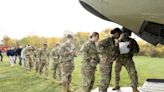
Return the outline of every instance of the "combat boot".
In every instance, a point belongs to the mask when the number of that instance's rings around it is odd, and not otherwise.
[[[65,86],[63,84],[63,92],[67,92],[67,90]]]
[[[67,92],[66,88],[64,86],[63,91],[63,92]]]
[[[72,90],[68,84],[68,92],[74,92],[73,89]]]
[[[120,86],[115,86],[115,87],[111,89],[113,90],[119,90],[120,88]]]
[[[133,92],[138,92],[140,91],[136,88],[138,87],[132,87]]]
[[[74,90],[70,88],[70,83],[67,83],[67,92],[74,92]]]
[[[68,84],[67,83],[63,83],[63,92],[68,92]]]

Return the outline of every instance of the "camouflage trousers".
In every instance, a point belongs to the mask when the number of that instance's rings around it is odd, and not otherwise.
[[[116,60],[115,71],[115,86],[119,86],[120,77],[120,73],[123,65],[125,67],[127,71],[131,81],[132,87],[137,87],[138,85],[138,77],[137,72],[135,66],[135,64],[132,58],[123,57],[119,57],[117,61]]]
[[[25,57],[26,63],[26,68],[27,70],[31,70],[33,66],[33,61],[32,56],[29,55]]]
[[[48,77],[48,73],[49,61],[45,60],[41,60],[39,64],[39,74],[41,75],[43,71],[43,67],[44,68],[44,72],[46,76],[47,77]]]
[[[103,57],[105,58],[101,58],[100,61],[100,69],[101,79],[100,83],[99,92],[107,92],[107,89],[110,83],[111,79],[112,66],[113,64],[112,60],[108,57]]]
[[[58,76],[60,80],[61,78],[61,65],[58,63],[53,63],[53,78],[56,79],[56,73],[58,70]]]
[[[37,74],[39,71],[39,67],[40,63],[39,60],[35,59],[35,70]]]
[[[65,86],[65,84],[69,85],[71,83],[72,79],[72,73],[74,69],[74,65],[73,61],[69,61],[71,62],[65,62],[61,63],[61,71],[62,77],[62,81]]]
[[[95,63],[88,61],[84,61],[82,64],[81,68],[81,72],[83,80],[83,82],[82,89],[83,87],[83,92],[90,92],[93,87],[95,80],[95,74],[97,63]]]

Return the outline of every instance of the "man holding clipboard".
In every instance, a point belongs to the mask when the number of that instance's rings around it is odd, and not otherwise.
[[[138,86],[138,77],[137,73],[133,59],[133,56],[134,54],[139,52],[139,47],[137,43],[134,39],[133,39],[128,36],[131,36],[131,31],[130,31],[127,29],[123,28],[123,36],[119,41],[119,46],[120,54],[116,62],[115,69],[115,88],[114,86],[113,90],[117,90],[120,89],[119,83],[120,79],[120,73],[123,65],[125,67],[131,80],[131,81],[133,92],[139,92],[137,88]]]

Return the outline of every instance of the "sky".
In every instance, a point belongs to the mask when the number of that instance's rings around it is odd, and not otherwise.
[[[95,31],[99,32],[107,28],[110,28],[121,27],[121,26],[114,23],[103,20],[93,15],[84,9],[80,4],[78,0],[0,0],[0,39],[1,39],[6,35],[14,39],[20,39],[28,35],[34,34],[35,35],[47,37],[62,37],[65,30],[67,30],[71,31],[75,33],[79,31],[84,31],[91,32]]]

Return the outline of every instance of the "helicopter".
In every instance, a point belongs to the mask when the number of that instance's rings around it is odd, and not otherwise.
[[[91,13],[102,19],[116,23],[131,31],[138,36],[148,42],[154,45],[161,44],[163,45],[164,43],[164,1],[162,0],[79,0],[80,4],[87,10]]]

